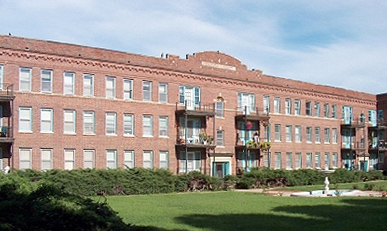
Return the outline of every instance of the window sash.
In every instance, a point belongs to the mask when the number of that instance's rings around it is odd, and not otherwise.
[[[281,152],[275,152],[275,169],[281,169],[282,165],[281,167],[282,163],[281,156]]]
[[[218,101],[215,103],[216,115],[218,117],[224,117],[224,102],[220,101]]]
[[[19,110],[19,131],[22,132],[32,132],[32,108],[20,107]]]
[[[281,112],[280,108],[281,110],[280,99],[281,98],[276,98],[278,97],[274,98],[274,113],[279,113]]]
[[[281,141],[281,126],[278,124],[276,124],[275,127],[275,141]]]
[[[148,81],[144,81],[142,82],[143,84],[143,101],[152,101],[152,82]]]
[[[301,101],[299,100],[295,100],[294,105],[295,109],[293,110],[295,110],[294,114],[297,115],[301,115]]]
[[[307,142],[312,142],[312,127],[308,127],[306,128],[307,138]]]
[[[86,134],[95,134],[95,121],[94,112],[89,112],[85,111],[83,114],[83,133]]]
[[[65,149],[64,152],[64,169],[67,170],[73,170],[75,167],[75,150],[71,149]]]
[[[126,101],[127,100],[133,99],[133,80],[129,79],[124,79],[123,86],[124,84],[123,89],[123,97]]]
[[[2,89],[5,87],[3,86],[4,80],[4,75],[3,74],[4,70],[3,65],[0,65],[0,89]]]
[[[315,156],[315,168],[321,168],[321,158],[320,153],[316,153]]]
[[[312,115],[311,102],[309,101],[307,101],[305,105],[306,109],[304,110],[306,110],[306,114],[307,116],[311,116]]]
[[[74,86],[75,74],[70,72],[65,72],[64,75],[64,94],[67,95],[74,95]]]
[[[42,92],[51,93],[52,91],[52,71],[50,70],[41,70],[41,90]]]
[[[287,125],[286,128],[286,142],[291,142],[292,140],[292,127],[291,125]]]
[[[32,165],[32,149],[20,148],[19,151],[19,169],[22,170],[27,169],[31,169]]]
[[[159,136],[162,137],[167,137],[169,136],[168,131],[168,117],[164,116],[160,116],[159,119]]]
[[[19,90],[22,91],[26,91],[30,92],[31,90],[31,85],[32,73],[32,69],[30,68],[20,68],[19,73]]]
[[[64,113],[64,133],[68,133],[75,134],[75,111],[73,110],[65,110]]]
[[[41,109],[41,116],[40,131],[43,132],[53,132],[53,109]]]
[[[143,151],[143,168],[147,168],[152,169],[153,167],[153,151]]]
[[[106,168],[111,169],[116,169],[117,167],[117,151],[115,150],[106,150]]]
[[[316,143],[320,143],[321,142],[320,129],[321,128],[317,127],[315,129],[315,141]]]
[[[295,126],[295,142],[301,142],[302,138],[301,140],[301,126]]]
[[[286,153],[286,169],[292,169],[292,154],[293,153],[290,152]]]
[[[153,136],[152,116],[148,115],[144,115],[143,118],[143,136]]]
[[[169,152],[167,151],[160,151],[159,162],[159,167],[164,169],[168,169],[169,167]]]
[[[291,113],[291,99],[286,99],[285,102],[285,114],[290,115]]]
[[[83,95],[86,96],[93,96],[94,94],[94,86],[93,84],[94,80],[94,76],[89,74],[85,74],[83,77]]]
[[[268,96],[264,96],[263,99],[263,109],[265,113],[271,112],[270,111],[270,97]]]
[[[134,168],[135,164],[134,166],[134,151],[132,150],[125,150],[124,153],[124,165],[128,167],[129,168]]]
[[[168,85],[165,83],[160,83],[159,86],[159,102],[163,103],[167,103],[168,101]]]
[[[315,102],[315,117],[320,117],[320,103],[319,102]]]
[[[90,168],[91,169],[95,167],[94,161],[95,157],[95,151],[93,150],[83,150],[83,166],[86,170],[86,168]]]
[[[216,145],[220,146],[224,146],[224,130],[217,130],[216,137],[217,140],[215,141],[217,142]]]
[[[114,135],[118,134],[116,132],[116,113],[106,113],[106,134],[109,135]]]
[[[53,164],[52,149],[41,149],[41,170],[51,170],[53,168]]]
[[[106,98],[116,98],[116,78],[112,77],[106,77]]]
[[[324,131],[325,134],[324,143],[329,143],[330,141],[330,129],[329,128],[325,128]]]
[[[124,135],[134,136],[132,135],[134,135],[134,118],[133,114],[124,114]]]

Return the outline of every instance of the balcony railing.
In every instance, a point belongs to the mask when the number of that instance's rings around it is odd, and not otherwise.
[[[203,103],[201,102],[197,103],[194,101],[189,101],[187,100],[183,103],[185,104],[177,103],[176,104],[176,111],[179,112],[184,113],[182,112],[192,115],[215,115],[214,106],[214,104],[212,103]]]
[[[364,142],[357,142],[353,143],[349,144],[351,145],[346,144],[342,144],[342,149],[350,149],[357,150],[355,149],[359,150],[363,150],[366,149],[366,146]]]
[[[363,119],[358,119],[356,120],[350,121],[349,123],[345,121],[342,121],[342,122],[341,126],[345,127],[354,128],[360,128],[365,127],[365,120]]]
[[[236,111],[236,118],[245,118],[245,117],[249,120],[269,120],[270,117],[268,112],[266,111],[260,111],[256,109],[254,110],[252,110],[248,108],[244,108],[238,107]]]
[[[3,83],[1,84],[0,82],[0,99],[5,98],[13,98],[14,96],[13,84],[7,84]]]

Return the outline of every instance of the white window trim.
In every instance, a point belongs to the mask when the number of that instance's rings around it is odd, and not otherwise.
[[[19,107],[19,122],[18,129],[19,127],[19,132],[28,133],[32,133],[33,131],[33,111],[31,107]],[[28,110],[30,115],[30,118],[21,118],[21,110]],[[29,128],[27,129],[22,129],[21,122],[22,120],[27,121],[29,121]]]
[[[54,123],[53,119],[54,117],[54,113],[53,109],[49,108],[41,108],[40,113],[40,132],[43,133],[53,133],[54,131]],[[43,119],[42,116],[44,111],[50,113],[50,117],[49,120]],[[50,129],[48,130],[43,130],[43,123],[47,123],[49,122],[50,124]]]
[[[116,78],[111,76],[106,76],[105,85],[105,92],[106,98],[111,99],[115,99],[116,97]],[[112,88],[108,88],[109,82],[112,81]],[[109,95],[109,93],[110,91],[112,95]]]
[[[19,91],[26,92],[31,92],[32,86],[32,68],[22,67],[20,67],[19,70]],[[28,78],[29,78],[28,81],[29,85],[28,89],[23,89],[21,88],[22,84],[22,80],[21,76],[22,70],[28,70],[29,73],[27,74],[29,75]]]
[[[74,95],[75,93],[74,89],[75,90],[74,86],[75,82],[75,73],[73,72],[64,72],[63,75],[63,94],[66,95]],[[69,87],[70,85],[69,86],[66,82],[66,78],[70,78],[71,77],[71,88],[71,92],[67,92],[66,89],[66,87]]]
[[[130,137],[134,137],[135,128],[134,127],[135,123],[134,120],[134,116],[135,115],[126,113],[122,116],[124,117],[123,120],[123,132],[124,134],[122,135]],[[131,119],[130,124],[132,128],[132,132],[131,133],[127,133],[125,129],[126,122],[127,123],[129,122],[125,121],[127,120],[125,119],[130,117]]]
[[[64,110],[63,127],[64,125],[63,130],[64,134],[76,134],[76,114],[75,110]],[[68,122],[68,123],[72,122],[72,131],[66,131],[66,122]],[[72,114],[72,121],[67,121],[66,118],[66,113]]]
[[[41,92],[44,93],[52,93],[53,79],[53,71],[51,70],[46,69],[42,69],[41,72],[41,79],[40,77],[41,83]],[[44,78],[45,74],[47,74],[48,74],[49,78],[49,90],[44,90],[43,87],[44,89],[43,84],[47,82],[43,81],[43,76]],[[47,73],[44,74],[44,71],[45,72]]]

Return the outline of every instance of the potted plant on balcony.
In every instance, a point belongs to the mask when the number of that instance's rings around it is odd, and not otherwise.
[[[208,136],[209,137],[205,132],[203,132],[199,134],[199,139],[202,144],[206,144],[208,140]]]
[[[247,147],[250,148],[254,148],[258,147],[258,144],[253,140],[249,140],[246,144]]]
[[[267,141],[263,142],[262,142],[260,146],[261,149],[263,150],[267,150],[271,147],[271,143]]]

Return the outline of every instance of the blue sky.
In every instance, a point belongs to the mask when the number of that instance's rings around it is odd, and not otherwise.
[[[222,0],[144,0],[138,1],[128,0],[0,0],[0,34],[11,34],[16,36],[63,42],[104,48],[139,54],[159,57],[161,53],[178,55],[184,59],[185,55],[203,51],[219,51],[236,57],[250,69],[258,69],[270,75],[376,94],[387,92],[387,12],[387,1],[359,0],[338,1],[334,0]]]

